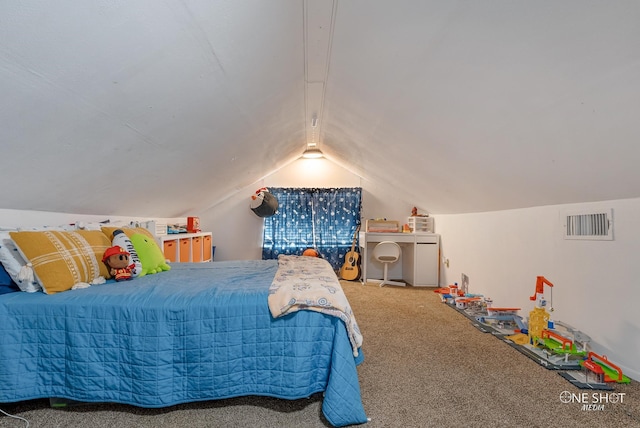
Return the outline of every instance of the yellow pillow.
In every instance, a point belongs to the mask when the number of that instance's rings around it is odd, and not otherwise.
[[[110,240],[113,239],[113,232],[119,229],[124,231],[126,235],[130,238],[133,234],[140,233],[145,235],[155,241],[154,235],[147,229],[142,227],[137,227],[133,228],[129,227],[123,227],[103,226],[101,229],[102,231]]]
[[[11,237],[25,259],[31,263],[36,279],[46,294],[53,294],[71,289],[76,283],[90,283],[102,276],[106,279],[110,277],[109,272],[105,264],[101,262],[102,256],[111,243],[105,234],[100,231],[91,231],[80,230],[76,231],[32,231],[10,232]]]

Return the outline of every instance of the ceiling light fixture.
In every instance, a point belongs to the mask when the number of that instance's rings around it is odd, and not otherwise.
[[[309,147],[303,152],[302,157],[308,159],[315,159],[322,158],[323,154],[321,150],[315,147]]]

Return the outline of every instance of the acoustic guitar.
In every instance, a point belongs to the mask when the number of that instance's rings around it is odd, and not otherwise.
[[[345,256],[345,262],[342,267],[340,275],[342,280],[347,280],[351,281],[359,279],[360,275],[360,255],[355,251],[355,247],[357,236],[360,228],[359,224],[355,232],[352,244],[351,249]]]

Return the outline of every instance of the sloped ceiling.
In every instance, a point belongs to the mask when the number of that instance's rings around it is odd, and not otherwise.
[[[123,215],[176,217],[208,207],[298,158],[307,144],[317,144],[332,160],[373,183],[382,183],[432,213],[463,213],[565,203],[640,197],[640,132],[636,123],[640,112],[640,7],[639,1],[515,1],[259,0],[135,0],[56,1],[0,2],[0,104],[2,208]]]

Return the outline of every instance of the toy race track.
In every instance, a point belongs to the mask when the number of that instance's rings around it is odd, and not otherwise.
[[[567,358],[563,355],[559,354],[555,354],[547,350],[534,347],[528,344],[528,339],[526,344],[518,343],[513,336],[517,334],[516,329],[503,328],[500,321],[509,321],[513,318],[507,317],[503,320],[493,317],[478,315],[463,309],[458,308],[454,305],[445,303],[450,307],[470,320],[472,325],[484,333],[489,333],[549,370],[581,370],[580,362],[574,358]],[[487,319],[499,321],[495,323],[487,323]],[[554,343],[553,347],[558,347]],[[512,322],[517,325],[515,321]]]
[[[603,356],[587,351],[587,345],[591,340],[588,335],[560,321],[554,322],[550,320],[550,314],[546,310],[547,301],[542,294],[545,284],[551,288],[554,285],[543,277],[537,277],[536,292],[530,299],[537,300],[536,306],[531,313],[526,324],[517,313],[521,308],[497,308],[492,306],[492,300],[479,295],[472,295],[458,289],[457,284],[433,290],[440,295],[442,302],[470,320],[471,324],[483,333],[489,333],[547,369],[558,371],[559,375],[580,389],[613,390],[613,383],[629,383],[630,379],[622,373],[622,370]]]

